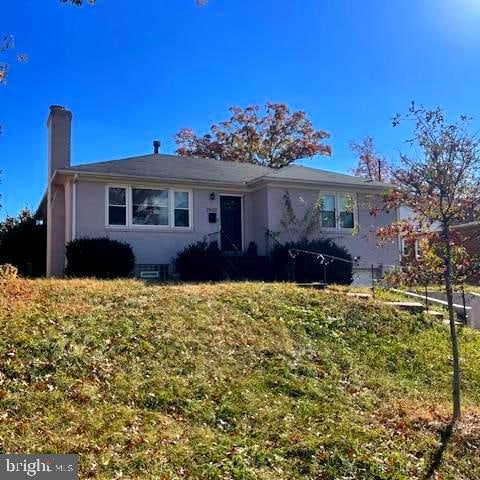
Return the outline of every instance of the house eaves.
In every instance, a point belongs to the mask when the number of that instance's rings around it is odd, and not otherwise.
[[[84,170],[75,170],[73,167],[68,169],[60,169],[55,172],[53,179],[54,183],[63,184],[66,178],[70,178],[78,174],[78,178],[88,178],[93,180],[96,179],[106,181],[134,181],[152,183],[166,183],[192,185],[215,186],[229,186],[238,188],[240,187],[247,188],[247,182],[236,182],[225,180],[205,180],[176,177],[168,177],[164,176],[160,177],[136,175],[129,175],[114,173],[109,173],[91,172]]]
[[[344,190],[357,190],[373,192],[378,194],[394,187],[389,184],[382,185],[367,183],[369,182],[361,183],[356,183],[334,182],[326,180],[309,180],[291,179],[281,178],[263,177],[247,183],[247,185],[251,187],[270,186],[275,186],[290,187],[294,186],[299,187],[303,186],[311,188],[327,187],[336,188],[340,188]]]

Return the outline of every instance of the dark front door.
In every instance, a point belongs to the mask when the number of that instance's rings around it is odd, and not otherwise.
[[[221,250],[224,252],[242,252],[242,201],[241,197],[233,196],[220,196],[220,204],[221,238]]]

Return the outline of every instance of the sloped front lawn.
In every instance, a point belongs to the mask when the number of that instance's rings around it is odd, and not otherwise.
[[[149,286],[135,281],[18,281],[0,285],[0,445],[3,452],[14,453],[36,452],[80,453],[81,478],[178,479],[423,479],[439,446],[440,432],[450,413],[450,373],[448,329],[424,319],[362,301],[284,285],[246,283],[199,286]],[[438,479],[480,479],[480,335],[464,328],[460,333],[464,391],[464,420],[446,448]]]

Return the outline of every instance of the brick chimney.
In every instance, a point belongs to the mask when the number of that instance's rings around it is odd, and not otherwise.
[[[50,112],[47,123],[48,131],[48,178],[51,179],[56,169],[64,168],[70,166],[71,156],[71,129],[72,113],[64,107],[54,105],[50,107]]]
[[[71,131],[72,113],[61,106],[51,106],[47,123],[48,133],[48,162],[47,195],[47,263],[46,270],[47,276],[62,276],[65,265],[65,244],[67,240],[66,202],[67,198],[66,191],[66,185],[55,183],[53,179],[56,170],[70,166],[71,156]]]

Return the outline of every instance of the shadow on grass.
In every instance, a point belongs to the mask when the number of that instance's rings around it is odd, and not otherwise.
[[[431,462],[423,478],[425,480],[430,480],[434,478],[435,473],[441,465],[443,458],[444,453],[452,437],[454,424],[450,423],[443,428],[440,432],[440,444],[434,453],[432,457]]]

